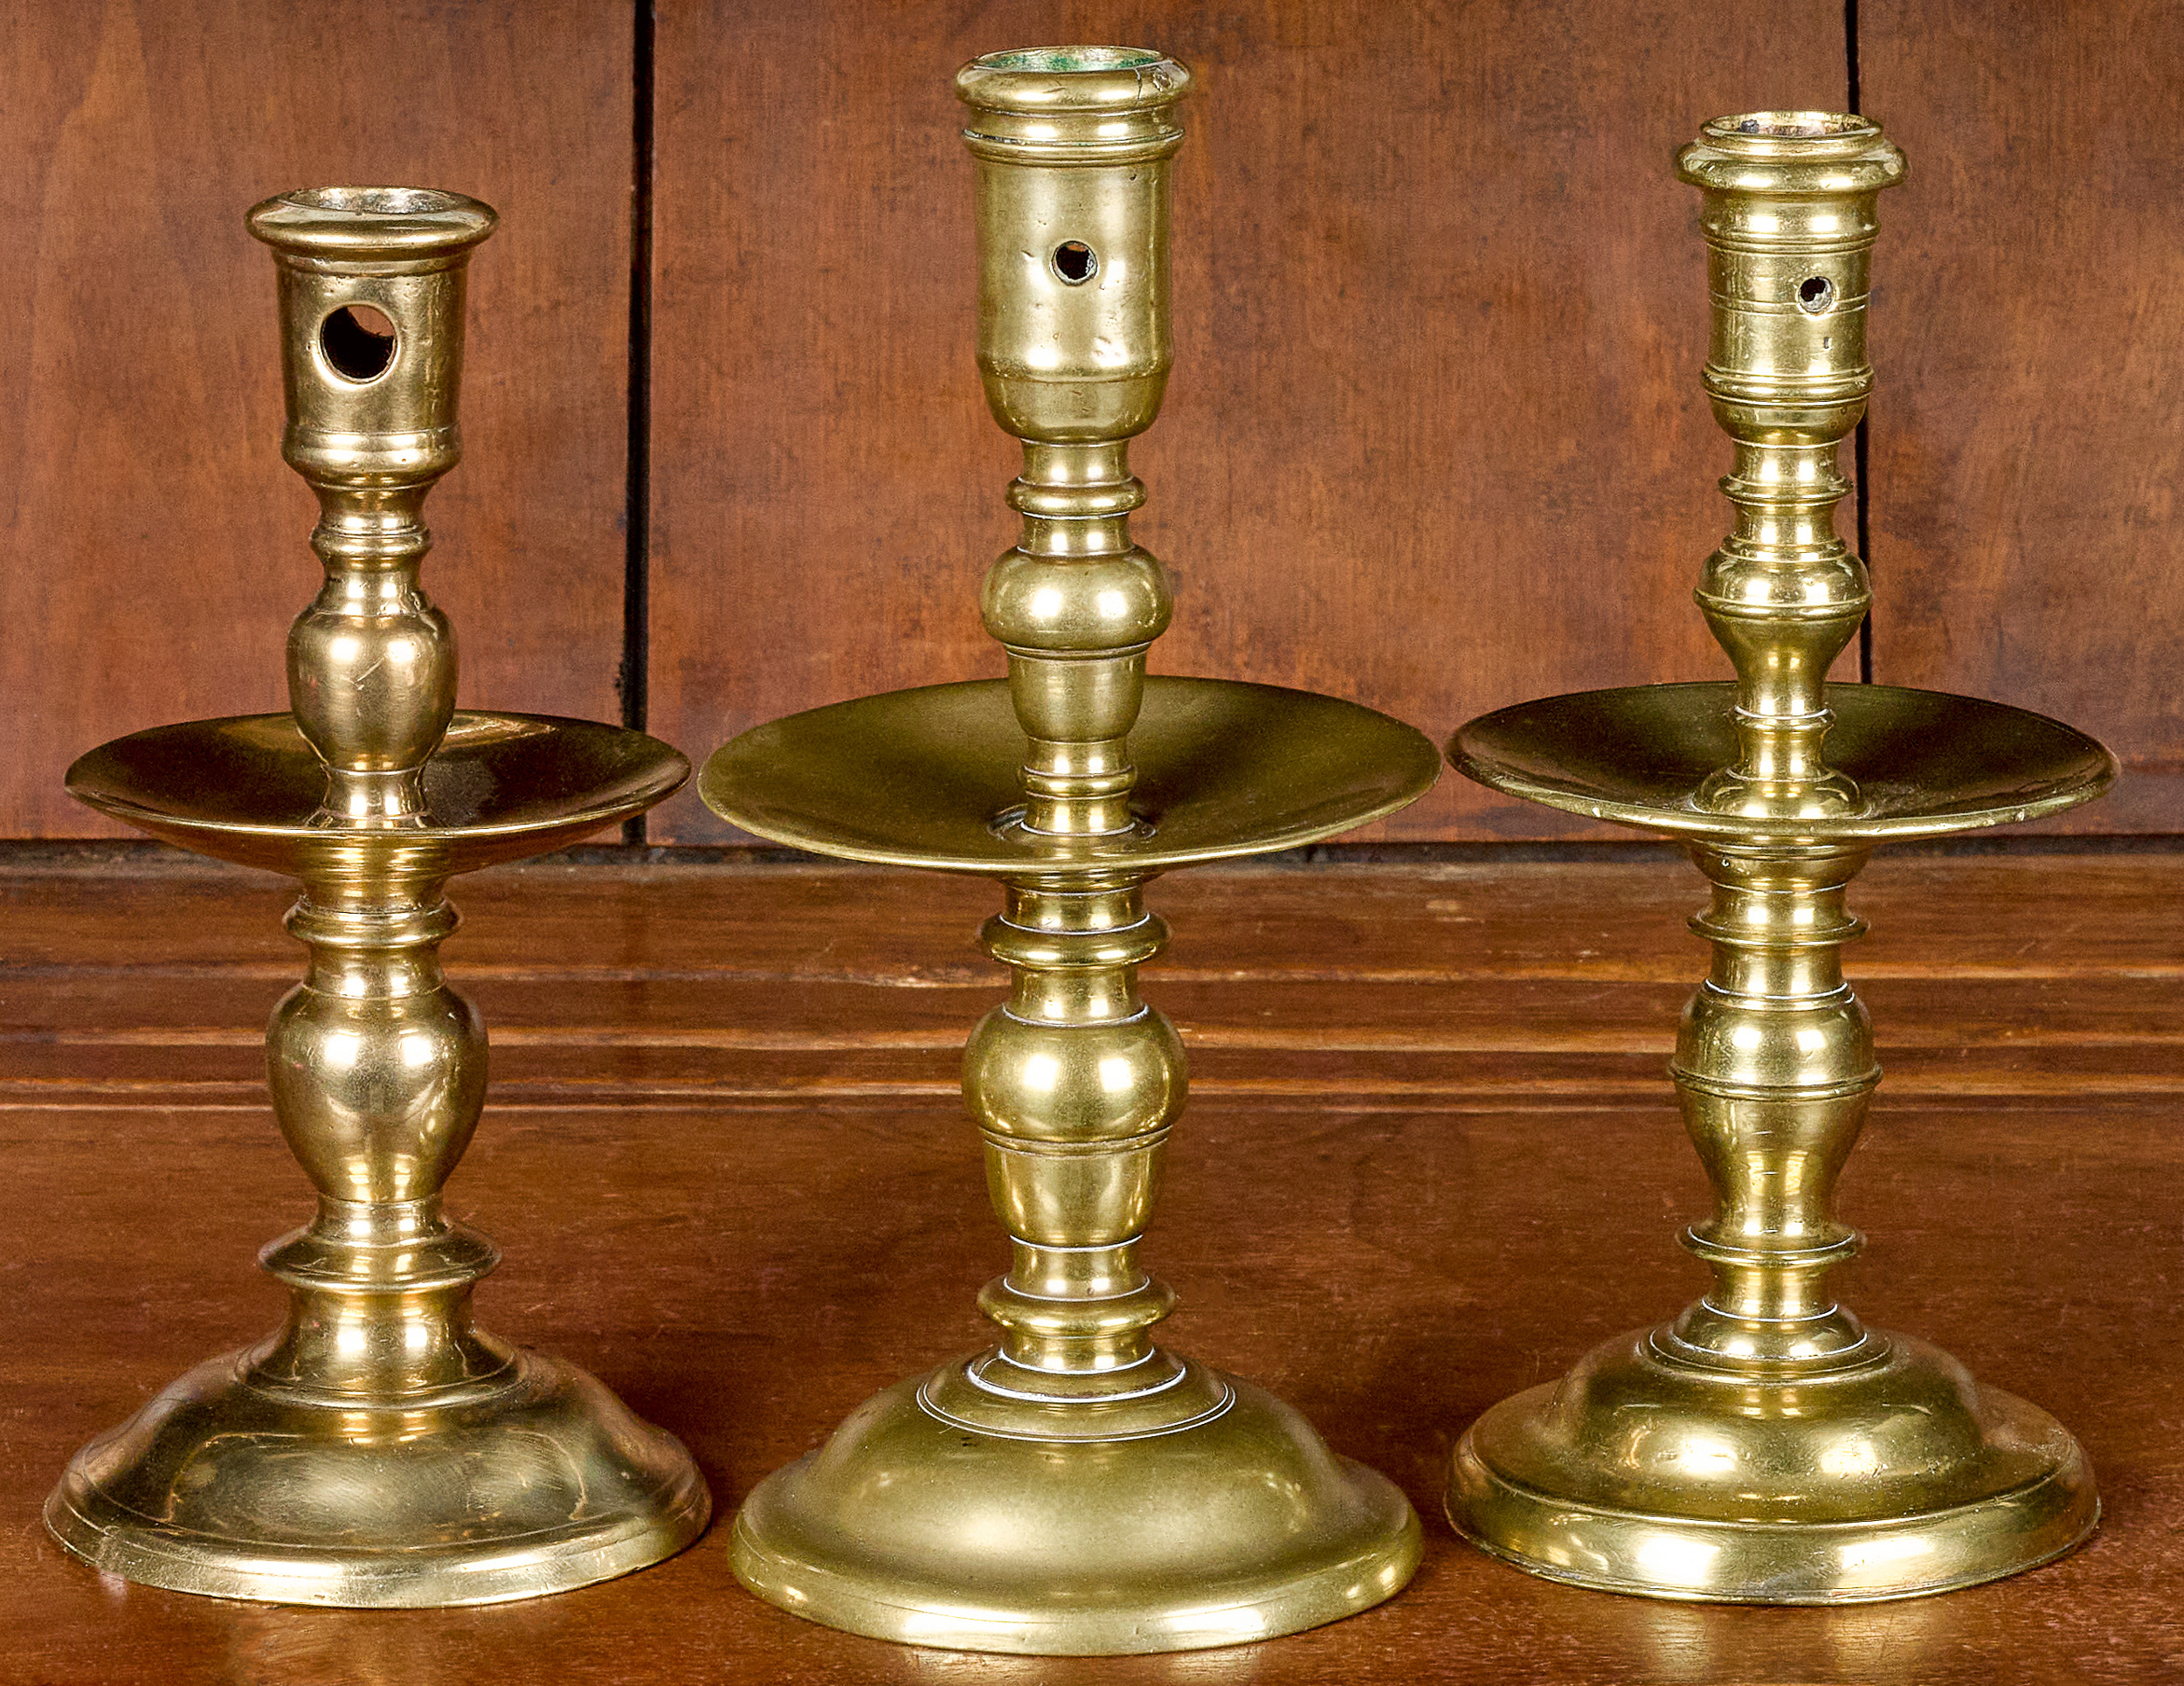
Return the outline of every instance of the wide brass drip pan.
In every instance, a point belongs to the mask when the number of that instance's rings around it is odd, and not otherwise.
[[[1696,805],[1693,795],[1711,775],[1738,760],[1734,683],[1708,681],[1585,692],[1523,703],[1484,715],[1462,727],[1448,745],[1452,764],[1480,784],[1555,809],[1648,830],[1713,840],[1840,842],[1939,835],[2040,818],[2079,805],[2103,791],[2117,777],[2116,759],[2096,740],[2047,716],[1991,701],[1911,688],[1865,684],[1833,684],[1826,694],[1836,722],[1826,737],[1826,762],[1855,781],[1864,801],[1857,812],[1790,819],[1710,812]]]
[[[428,808],[423,827],[371,831],[314,824],[328,787],[325,767],[287,713],[213,719],[146,729],[111,742],[80,757],[66,773],[68,792],[100,811],[197,853],[294,875],[322,872],[347,862],[384,864],[418,877],[453,875],[551,851],[645,809],[674,791],[688,775],[685,759],[668,745],[634,730],[574,719],[514,714],[459,712],[423,775]]]
[[[1433,785],[1440,761],[1432,743],[1411,727],[1354,703],[1300,691],[1215,679],[1150,677],[1130,746],[1138,773],[1132,805],[1142,823],[1132,831],[1099,839],[1037,838],[1006,822],[1021,799],[1018,772],[1026,742],[1004,680],[902,690],[807,711],[750,730],[717,751],[702,769],[699,789],[710,807],[746,831],[777,842],[859,861],[998,875],[1112,867],[1143,872],[1311,844],[1396,811]]]

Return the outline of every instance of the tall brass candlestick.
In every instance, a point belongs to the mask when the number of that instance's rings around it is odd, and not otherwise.
[[[1420,1551],[1418,1521],[1392,1484],[1327,1449],[1304,1420],[1269,1394],[1158,1347],[1150,1333],[1174,1296],[1137,1261],[1168,1136],[1185,1101],[1185,1053],[1171,1024],[1137,994],[1137,971],[1167,940],[1141,891],[1162,870],[1315,841],[1395,810],[1432,785],[1438,759],[1419,733],[1367,709],[1313,694],[1217,681],[1145,677],[1145,654],[1171,612],[1163,570],[1127,531],[1144,490],[1127,467],[1127,442],[1156,418],[1171,363],[1168,297],[1169,176],[1188,72],[1150,51],[1069,47],[988,56],[959,73],[978,193],[980,368],[994,418],[1023,443],[1025,470],[1008,492],[1023,534],[985,578],[984,623],[1008,653],[1010,678],[868,697],[751,730],[715,755],[701,780],[706,801],[749,832],[833,856],[995,876],[1006,899],[982,940],[1015,973],[1011,996],[972,1033],[963,1068],[965,1102],[984,1138],[990,1194],[1013,1244],[1011,1268],[979,1296],[1001,1344],[877,1395],[815,1454],[761,1482],[736,1519],[734,1566],[759,1595],[825,1624],[920,1644],[1026,1653],[1140,1653],[1233,1643],[1313,1626],[1379,1602],[1406,1580]]]
[[[347,187],[289,194],[256,207],[249,228],[278,258],[287,412],[285,457],[316,492],[323,513],[312,538],[326,583],[288,639],[291,714],[209,721],[140,732],[90,752],[67,775],[77,798],[188,849],[297,876],[304,888],[287,925],[310,951],[308,976],[276,1009],[266,1040],[277,1122],[320,1196],[315,1220],[266,1248],[260,1261],[292,1294],[287,1325],[266,1341],[201,1365],[76,1455],[45,1510],[62,1544],[111,1573],[175,1590],[288,1602],[363,1607],[485,1603],[563,1590],[623,1573],[674,1552],[702,1530],[709,1499],[688,1453],[576,1368],[503,1343],[474,1327],[470,1294],[498,1257],[487,1238],[443,1215],[440,1191],[479,1121],[487,1078],[485,1026],[442,976],[436,950],[457,923],[443,888],[454,874],[550,850],[661,800],[688,777],[681,755],[642,734],[572,720],[456,711],[453,630],[419,588],[425,495],[456,464],[466,265],[496,221],[490,208],[456,194]]]
[[[1879,1078],[1867,1013],[1842,978],[1838,949],[1864,929],[1845,907],[1846,890],[1876,842],[2021,821],[2090,800],[2113,781],[2113,759],[2092,740],[2044,717],[1967,698],[1825,680],[1870,605],[1865,566],[1834,533],[1838,444],[1858,423],[1871,386],[1863,327],[1877,193],[1902,178],[1902,154],[1860,116],[1766,113],[1714,121],[1678,158],[1681,176],[1702,190],[1713,309],[1705,388],[1737,456],[1724,487],[1737,527],[1706,564],[1697,599],[1738,679],[1570,695],[1487,715],[1455,735],[1450,757],[1473,779],[1533,801],[1683,838],[1713,891],[1692,928],[1714,948],[1712,970],[1685,1014],[1670,1074],[1719,1205],[1683,1241],[1714,1272],[1714,1287],[1673,1323],[1608,1343],[1564,1379],[1497,1405],[1463,1436],[1449,1477],[1448,1506],[1456,1527],[1490,1551],[1549,1578],[1670,1598],[1820,1604],[1931,1593],[2008,1574],[2066,1551],[2091,1531],[2098,1511],[2090,1468],[2072,1438],[2036,1407],[1977,1383],[1945,1352],[1907,1337],[1865,1328],[1824,1290],[1824,1274],[1856,1254],[1862,1238],[1832,1216],[1831,1193]]]

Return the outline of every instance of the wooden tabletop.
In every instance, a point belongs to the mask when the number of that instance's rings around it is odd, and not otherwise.
[[[2091,1452],[2106,1503],[2101,1531],[2074,1557],[2016,1579],[1939,1598],[1833,1611],[1683,1607],[1564,1588],[1489,1561],[1449,1533],[1435,1497],[1451,1439],[1498,1397],[1553,1376],[1599,1339],[1670,1315],[1704,1282],[1673,1238],[1707,1199],[1662,1068],[1704,952],[1683,928],[1703,888],[1681,860],[1201,870],[1155,887],[1177,940],[1144,982],[1191,1047],[1194,1086],[1145,1256],[1182,1294],[1170,1342],[1284,1394],[1333,1442],[1400,1481],[1429,1524],[1425,1566],[1393,1603],[1333,1627],[1254,1647],[1130,1661],[1006,1659],[905,1649],[818,1629],[749,1598],[729,1574],[722,1525],[670,1563],[605,1586],[527,1604],[440,1613],[341,1613],[191,1599],[101,1579],[46,1538],[38,1509],[69,1454],[196,1361],[269,1330],[280,1308],[254,1249],[308,1213],[308,1189],[273,1128],[261,1070],[265,1016],[300,969],[279,881],[213,867],[0,872],[0,1682],[52,1685],[584,1682],[1249,1683],[2140,1683],[2184,1678],[2184,1365],[2176,1338],[2184,1233],[2184,856],[1884,857],[1854,898],[1874,933],[1849,953],[1889,1072],[1840,1199],[1871,1247],[1836,1282],[1862,1316],[1926,1337],[2063,1420]],[[581,1363],[696,1452],[723,1517],[758,1476],[809,1448],[869,1392],[985,1341],[972,1296],[1006,1261],[955,1085],[958,1047],[1001,978],[971,945],[992,888],[909,874],[719,865],[502,869],[458,887],[468,922],[446,953],[493,1029],[494,1099],[450,1199],[507,1254],[478,1299],[487,1328]]]

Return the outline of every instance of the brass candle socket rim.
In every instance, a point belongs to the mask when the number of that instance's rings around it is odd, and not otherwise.
[[[1676,162],[1680,178],[1711,192],[1772,199],[1872,194],[1902,181],[1906,169],[1903,153],[1883,135],[1880,126],[1862,115],[1814,111],[1756,113],[1715,119],[1704,125],[1699,136],[1679,151]]]
[[[378,266],[462,257],[490,236],[498,225],[498,214],[490,206],[460,193],[421,188],[336,186],[291,190],[262,202],[245,218],[251,232],[285,258]]]
[[[1173,155],[1185,137],[1171,109],[1193,90],[1192,73],[1179,62],[1147,49],[1063,47],[1025,50],[985,55],[960,70],[955,91],[971,114],[962,136],[973,155],[985,161],[1082,168],[1154,161]]]
[[[1191,73],[1178,61],[1151,49],[1102,46],[1061,46],[1006,51],[979,56],[957,72],[955,86],[959,98],[975,108],[1023,115],[1113,114],[1151,106],[1168,106],[1187,94],[1192,85]],[[1073,137],[1097,145],[1099,137]]]

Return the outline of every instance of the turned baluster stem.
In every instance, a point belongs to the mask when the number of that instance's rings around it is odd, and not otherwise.
[[[452,627],[418,584],[431,538],[421,512],[430,489],[461,460],[458,416],[467,261],[494,225],[490,210],[458,196],[408,190],[330,190],[271,200],[252,212],[250,227],[277,257],[287,418],[283,455],[317,494],[321,514],[310,541],[326,574],[322,588],[291,628],[287,654],[293,715],[327,770],[327,790],[313,825],[359,836],[357,850],[311,870],[287,927],[310,951],[307,977],[275,1009],[267,1037],[270,1083],[280,1129],[321,1196],[315,1221],[267,1247],[262,1261],[293,1293],[287,1327],[254,1357],[253,1373],[266,1385],[343,1397],[390,1399],[473,1382],[508,1364],[510,1351],[471,1328],[468,1296],[497,1256],[489,1242],[442,1216],[439,1192],[476,1128],[487,1085],[487,1048],[483,1019],[443,977],[437,950],[458,921],[443,894],[446,871],[428,834],[425,774],[453,717],[459,661]],[[410,849],[388,847],[387,831],[417,833]]]
[[[1844,907],[1845,889],[1867,857],[1857,848],[1770,849],[1701,846],[1691,852],[1714,886],[1712,903],[1691,925],[1715,950],[1711,974],[1686,1010],[1671,1070],[1688,1129],[1718,1196],[1715,1216],[1687,1231],[1684,1245],[1715,1270],[1715,1287],[1659,1340],[1666,1355],[1696,1364],[1836,1365],[1872,1357],[1876,1342],[1821,1291],[1822,1273],[1857,1253],[1861,1237],[1832,1217],[1831,1196],[1879,1078],[1867,1012],[1841,974],[1840,947],[1865,929]]]
[[[1696,596],[1710,627],[1735,665],[1738,758],[1700,786],[1698,806],[1764,820],[1831,819],[1862,810],[1864,794],[1825,760],[1828,669],[1854,636],[1871,602],[1866,567],[1835,532],[1835,506],[1849,488],[1839,468],[1839,446],[1864,412],[1874,379],[1865,350],[1866,301],[1878,193],[1902,176],[1902,156],[1858,117],[1774,113],[1713,126],[1680,160],[1683,177],[1701,188],[1712,311],[1704,385],[1736,458],[1721,487],[1736,511],[1734,529],[1707,562]],[[1687,1232],[1686,1245],[1714,1269],[1714,1289],[1655,1340],[1663,1355],[1697,1365],[1836,1366],[1871,1360],[1878,1343],[1823,1294],[1823,1273],[1857,1251],[1857,1233],[1834,1220],[1828,1202],[1878,1078],[1866,1012],[1842,977],[1839,947],[1863,932],[1844,897],[1868,851],[1797,840],[1692,847],[1714,896],[1692,928],[1715,949],[1711,975],[1686,1012],[1672,1070],[1686,1121],[1719,1198],[1715,1217]]]
[[[1136,968],[1165,946],[1165,925],[1144,911],[1137,882],[1106,886],[1013,885],[1006,913],[988,922],[981,936],[988,951],[1014,969],[1011,999],[988,1014],[973,1033],[964,1059],[964,1095],[984,1137],[990,1195],[1014,1243],[1012,1268],[981,1294],[981,1307],[1006,1332],[999,1364],[982,1365],[979,1378],[1012,1392],[1105,1392],[1145,1385],[1150,1372],[1113,1384],[1097,1379],[1108,1372],[1138,1372],[1155,1357],[1146,1331],[1173,1305],[1171,1290],[1144,1272],[1133,1256],[1157,1192],[1164,1141],[1184,1104],[1186,1083],[1184,1050],[1171,1024],[1137,995]]]
[[[957,84],[971,111],[981,255],[979,365],[991,412],[1022,444],[1023,468],[1006,495],[1022,522],[1018,542],[989,570],[980,598],[985,626],[1008,653],[1012,701],[1025,736],[1020,809],[999,819],[1054,859],[1008,884],[1006,909],[983,929],[985,947],[1013,969],[1012,997],[977,1026],[964,1056],[964,1097],[985,1140],[990,1192],[1013,1240],[1012,1268],[981,1294],[981,1307],[1004,1329],[1004,1344],[971,1366],[972,1382],[1013,1396],[1110,1399],[1172,1385],[1185,1367],[1153,1347],[1147,1331],[1173,1301],[1133,1256],[1157,1188],[1163,1144],[1185,1101],[1186,1064],[1177,1033],[1137,995],[1136,970],[1165,946],[1166,928],[1143,907],[1144,874],[1072,864],[1070,848],[1138,829],[1130,737],[1144,701],[1146,651],[1169,624],[1172,601],[1159,563],[1130,538],[1129,519],[1146,494],[1129,468],[1128,442],[1157,418],[1172,357],[1168,295],[1169,162],[1183,137],[1171,109],[1189,85],[1181,67],[1148,57],[1145,68],[1113,85],[1112,107],[1073,106],[1065,117],[1029,106],[1022,77],[973,65]]]

